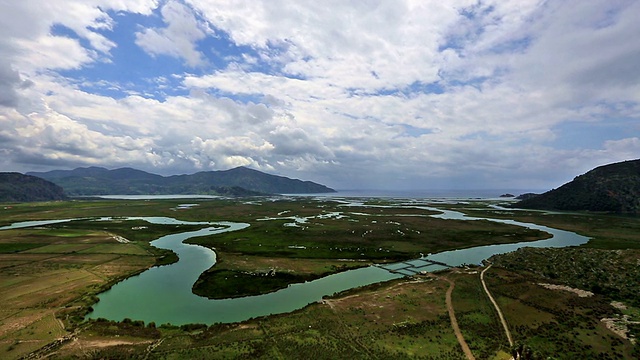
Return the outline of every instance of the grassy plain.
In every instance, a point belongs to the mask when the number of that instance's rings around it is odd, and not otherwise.
[[[194,226],[157,226],[141,221],[88,221],[93,217],[166,216],[192,221],[231,221],[251,223],[246,230],[190,240],[216,249],[220,262],[199,280],[215,289],[215,271],[246,275],[222,293],[231,293],[242,283],[262,281],[269,272],[287,275],[262,289],[248,291],[268,291],[302,279],[377,262],[389,262],[453,248],[531,240],[547,236],[543,233],[486,221],[458,221],[429,218],[430,211],[399,205],[388,199],[366,201],[382,207],[345,206],[342,202],[308,199],[294,201],[286,198],[241,200],[80,201],[10,205],[0,213],[0,226],[19,221],[83,217],[88,219],[34,228],[0,231],[0,358],[19,358],[28,354],[53,358],[143,358],[156,359],[221,358],[407,359],[465,359],[450,324],[444,298],[450,280],[454,282],[453,304],[461,331],[477,359],[507,359],[511,350],[494,311],[480,284],[478,269],[457,269],[437,274],[401,279],[344,292],[294,312],[232,324],[161,326],[128,319],[121,322],[81,319],[98,294],[115,282],[156,264],[173,262],[175,258],[148,245],[149,241],[168,233],[191,230]],[[634,307],[614,307],[615,293],[605,293],[582,299],[571,291],[551,290],[538,283],[572,284],[561,267],[554,278],[522,268],[502,266],[497,261],[485,278],[504,313],[517,345],[526,347],[538,358],[635,359],[640,355],[639,347],[608,329],[600,319],[626,315],[637,322],[640,312]],[[583,248],[599,248],[611,264],[640,262],[634,249],[640,248],[640,219],[602,214],[548,214],[530,211],[498,210],[481,201],[464,204],[438,204],[476,216],[517,219],[578,232],[595,238]],[[606,286],[616,287],[639,280],[629,276],[623,283],[608,282]],[[555,249],[558,261],[562,260],[567,249]],[[177,209],[184,202],[200,204],[187,209]],[[541,257],[529,266],[537,269],[545,259]],[[116,235],[131,242],[118,242]],[[635,325],[629,324],[631,335]]]
[[[220,263],[202,275],[193,288],[196,294],[212,298],[223,298],[254,295],[283,288],[292,283],[307,281],[350,268],[367,266],[373,263],[385,263],[417,258],[424,254],[488,244],[494,244],[536,240],[546,238],[548,234],[535,230],[487,221],[465,221],[437,219],[429,216],[433,211],[398,205],[388,201],[378,207],[347,206],[343,203],[330,201],[297,201],[285,200],[265,203],[249,211],[256,217],[246,229],[217,235],[190,239],[187,242],[214,248],[220,257]]]
[[[159,263],[176,261],[174,255],[148,245],[148,241],[165,234],[178,231],[184,231],[182,227],[157,226],[143,222],[92,222],[84,220],[67,222],[53,225],[0,231],[0,318],[0,358],[6,359],[17,358],[43,347],[77,328],[89,306],[95,301],[93,295],[106,289],[114,283]],[[103,216],[105,209],[119,208],[112,203],[92,202],[53,202],[55,203],[15,204],[1,208],[0,222],[4,224],[23,221],[98,216]],[[129,236],[130,242],[120,243],[115,236]],[[144,232],[131,229],[145,224]]]

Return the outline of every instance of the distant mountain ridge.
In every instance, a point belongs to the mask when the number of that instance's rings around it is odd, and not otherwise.
[[[640,159],[621,162],[600,166],[580,176],[556,189],[547,192],[521,201],[512,206],[522,208],[552,210],[570,210],[603,211],[621,213],[640,213]]]
[[[41,201],[62,200],[66,198],[65,194],[62,188],[53,183],[38,177],[12,172],[0,173],[0,202],[24,202]]]
[[[70,170],[55,170],[47,172],[31,172],[27,173],[50,181],[62,187],[69,196],[103,195],[115,194],[124,195],[155,195],[178,194],[198,194],[240,196],[250,196],[272,194],[295,193],[326,193],[336,191],[317,183],[268,174],[244,167],[239,167],[229,170],[200,172],[189,175],[162,176],[131,168],[122,168],[111,170],[100,167],[89,167]]]

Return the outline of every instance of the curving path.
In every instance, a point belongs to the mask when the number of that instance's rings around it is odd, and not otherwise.
[[[486,284],[484,280],[484,275],[487,270],[493,265],[489,264],[480,274],[480,279],[482,283],[484,289],[491,302],[492,302],[497,312],[509,342],[509,346],[514,346],[513,342],[512,337],[505,320],[500,308],[495,300],[490,293]]]
[[[445,277],[445,280],[449,282],[450,285],[446,293],[446,305],[454,332],[459,343],[468,360],[475,360],[475,358],[471,351],[462,334],[458,325],[454,310],[452,303],[452,293],[456,284],[451,280]]]

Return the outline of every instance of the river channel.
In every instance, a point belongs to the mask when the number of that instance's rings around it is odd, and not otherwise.
[[[323,296],[357,287],[398,278],[404,276],[375,266],[346,271],[308,282],[291,285],[284,289],[264,295],[230,299],[212,300],[193,294],[191,289],[199,275],[215,263],[215,252],[205,247],[182,243],[188,238],[244,229],[250,224],[228,222],[204,223],[182,222],[173,218],[151,217],[135,217],[152,223],[201,224],[207,226],[200,230],[164,236],[152,242],[153,246],[173,250],[179,257],[179,262],[169,265],[156,267],[116,284],[110,289],[98,295],[100,301],[93,306],[94,310],[89,314],[89,318],[104,318],[118,321],[127,318],[160,324],[168,323],[178,325],[193,323],[211,324],[237,322],[260,316],[290,312],[322,299]],[[454,266],[465,264],[477,264],[495,254],[510,252],[522,247],[562,247],[579,245],[588,242],[588,238],[574,233],[535,224],[499,219],[467,217],[463,213],[429,207],[419,207],[428,210],[435,210],[442,213],[432,216],[445,219],[472,220],[483,219],[536,229],[552,234],[552,238],[531,242],[482,246],[427,255],[423,259],[441,262]],[[36,224],[18,223],[0,228],[0,230],[23,227],[47,225],[43,220]],[[429,271],[441,270],[444,266],[434,265],[429,267]],[[70,220],[54,220],[48,223],[64,222]]]

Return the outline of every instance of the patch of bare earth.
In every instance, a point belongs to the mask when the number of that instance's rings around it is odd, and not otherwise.
[[[640,324],[640,321],[632,321],[629,315],[621,315],[616,317],[608,318],[604,318],[600,321],[611,331],[622,338],[628,340],[635,345],[636,343],[636,339],[629,336],[628,329],[628,325],[633,324]],[[611,304],[614,307],[619,310],[626,310],[627,306],[621,302],[615,301],[611,302]]]
[[[555,290],[561,290],[570,292],[574,293],[580,297],[590,297],[594,295],[592,292],[574,288],[572,288],[568,286],[551,284],[543,283],[538,283],[538,285],[548,289]]]
[[[113,346],[124,345],[131,345],[150,344],[154,341],[152,340],[137,341],[129,340],[111,339],[100,339],[84,340],[80,340],[76,341],[78,347],[87,348],[104,348]]]

